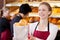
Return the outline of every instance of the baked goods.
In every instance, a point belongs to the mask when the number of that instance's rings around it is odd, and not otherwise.
[[[21,19],[19,22],[20,27],[21,26],[25,26],[28,25],[28,21],[25,19]]]

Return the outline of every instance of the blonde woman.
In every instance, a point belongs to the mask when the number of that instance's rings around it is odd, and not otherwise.
[[[42,2],[42,4],[41,2],[38,9],[38,13],[40,18],[40,22],[37,22],[30,24],[30,40],[54,40],[56,36],[58,30],[57,26],[51,23],[49,23],[48,19],[51,13],[52,13],[52,9],[50,5],[46,2]]]

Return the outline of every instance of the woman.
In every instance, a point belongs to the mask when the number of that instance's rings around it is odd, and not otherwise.
[[[3,14],[1,14],[2,16],[0,20],[0,29],[1,37],[0,35],[1,39],[2,40],[10,40],[11,36],[10,29],[10,22],[9,18],[10,14],[9,16],[9,10],[6,8],[4,8],[1,13]]]
[[[42,4],[41,2],[39,6],[38,13],[40,18],[40,22],[36,22],[32,24],[30,24],[30,33],[31,37],[30,35],[30,40],[54,40],[56,36],[58,30],[57,26],[51,23],[49,23],[48,19],[51,13],[52,13],[52,9],[50,5],[46,2],[42,2]],[[33,26],[33,27],[32,28],[32,26]]]

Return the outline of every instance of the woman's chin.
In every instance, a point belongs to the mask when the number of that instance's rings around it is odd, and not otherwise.
[[[46,19],[48,17],[39,17],[42,19]]]

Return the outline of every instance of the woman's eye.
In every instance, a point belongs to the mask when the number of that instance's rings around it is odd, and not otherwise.
[[[44,9],[40,9],[37,11],[47,11]]]
[[[42,9],[42,11],[47,11],[44,9]]]

